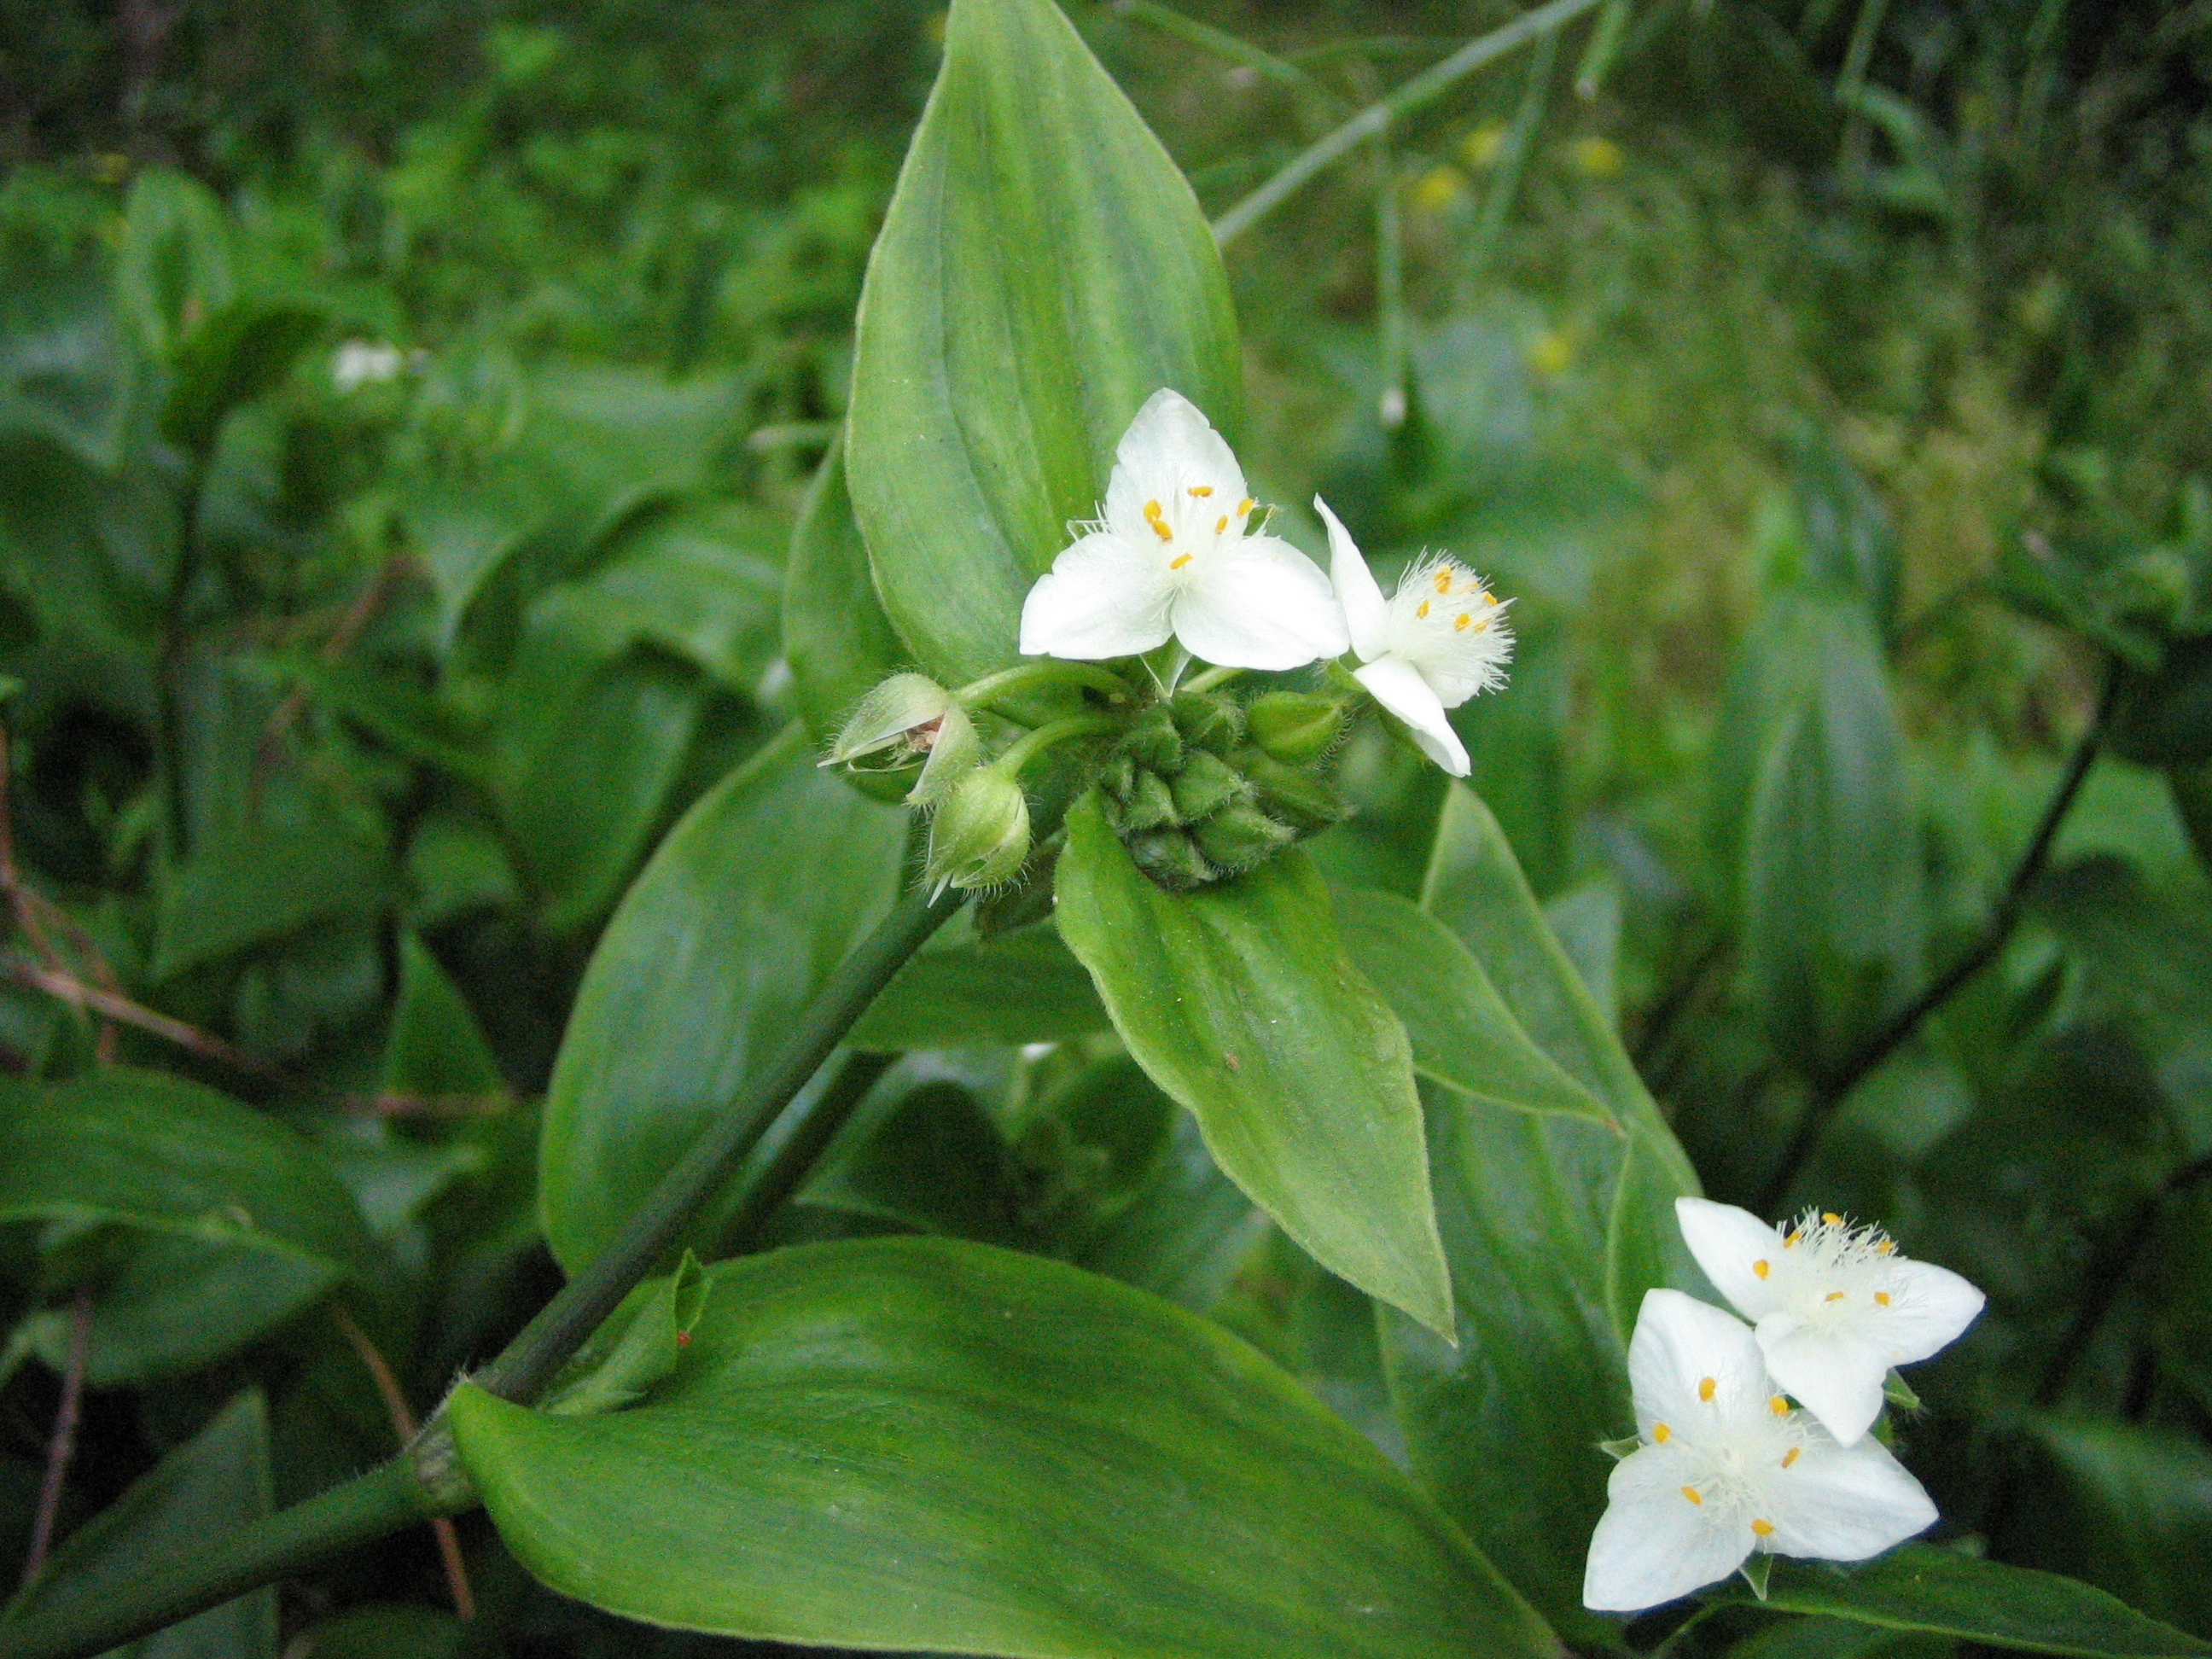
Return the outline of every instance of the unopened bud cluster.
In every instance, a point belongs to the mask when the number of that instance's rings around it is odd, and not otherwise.
[[[1141,870],[1161,887],[1184,891],[1252,869],[1290,844],[1341,819],[1346,810],[1330,787],[1305,767],[1324,756],[1342,726],[1342,709],[1332,700],[1292,693],[1267,693],[1247,708],[1220,695],[1186,692],[1146,709],[1115,744],[1100,776],[1106,818]]]

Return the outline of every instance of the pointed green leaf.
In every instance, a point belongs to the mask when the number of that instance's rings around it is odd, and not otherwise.
[[[527,1413],[464,1384],[450,1409],[465,1462],[509,1549],[561,1593],[651,1623],[787,1642],[990,1654],[1026,1659],[1552,1659],[1558,1642],[1413,1486],[1291,1379],[1220,1329],[1154,1297],[1061,1265],[974,1245],[911,1238],[805,1247],[723,1263],[684,1362],[648,1404],[586,1419]]]
[[[345,1187],[309,1142],[276,1121],[200,1086],[164,1074],[117,1069],[47,1088],[12,1079],[0,1079],[0,1222],[30,1220],[112,1225],[276,1253],[373,1283],[388,1266]]]
[[[428,1098],[503,1094],[506,1086],[491,1049],[461,993],[418,937],[410,930],[400,933],[400,990],[386,1044],[381,1087],[388,1092]]]
[[[1093,791],[1072,809],[1057,879],[1057,916],[1063,937],[1087,969],[1130,1052],[1164,1090],[1196,1115],[1218,1166],[1325,1267],[1435,1328],[1449,1328],[1449,1289],[1431,1200],[1421,1118],[1406,1031],[1345,954],[1320,877],[1295,848],[1242,878],[1193,893],[1169,894],[1141,874],[1107,826]]]
[[[886,611],[923,667],[956,684],[1015,661],[1019,610],[1030,586],[1068,541],[1067,522],[1092,517],[1103,496],[1115,444],[1144,399],[1164,385],[1181,392],[1227,431],[1238,423],[1240,372],[1229,293],[1214,242],[1187,182],[1051,0],[955,0],[948,17],[944,67],[914,141],[872,259],[860,310],[848,456],[853,498]]]
[[[1776,1564],[1765,1604],[1771,1609],[1838,1617],[1893,1630],[1926,1632],[2010,1650],[2077,1656],[2081,1659],[2208,1659],[2212,1645],[2143,1615],[2105,1592],[2066,1577],[1970,1558],[1928,1545],[1910,1545],[1872,1561],[1850,1567],[1786,1560]]]
[[[1417,1069],[1428,1078],[1493,1104],[1525,1111],[1563,1113],[1612,1122],[1608,1109],[1528,1038],[1474,957],[1443,925],[1399,896],[1371,889],[1335,889],[1331,894],[1340,929],[1353,960],[1406,1024]]]
[[[1659,1283],[1697,1284],[1680,1244],[1671,1203],[1695,1178],[1610,1026],[1549,928],[1495,819],[1472,791],[1455,785],[1444,802],[1422,907],[1473,956],[1522,1031],[1607,1110],[1604,1118],[1516,1114],[1467,1096],[1426,1094],[1438,1217],[1453,1278],[1460,1345],[1455,1349],[1401,1319],[1385,1320],[1384,1346],[1394,1399],[1414,1469],[1513,1582],[1569,1636],[1602,1641],[1616,1627],[1581,1607],[1583,1553],[1605,1501],[1607,1465],[1599,1443],[1632,1426],[1625,1365],[1626,1343],[1644,1289]]]
[[[8,1616],[62,1612],[78,1599],[94,1600],[159,1568],[179,1550],[233,1532],[268,1516],[272,1503],[267,1409],[258,1389],[237,1395],[193,1439],[173,1451],[107,1509],[63,1542],[39,1578],[8,1607]],[[272,1583],[112,1651],[108,1659],[273,1659],[277,1650],[277,1597]]]
[[[867,801],[815,766],[802,730],[794,725],[702,799],[669,835],[611,919],[586,973],[549,1088],[540,1149],[541,1208],[547,1238],[557,1259],[572,1271],[608,1240],[635,1203],[774,1050],[787,1025],[856,941],[887,911],[897,890],[906,825],[902,811]],[[714,1217],[701,1218],[700,1238],[712,1237]]]

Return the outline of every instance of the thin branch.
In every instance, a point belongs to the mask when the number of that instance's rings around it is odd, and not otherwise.
[[[32,1536],[21,1581],[27,1586],[38,1575],[49,1555],[67,1471],[73,1457],[80,1419],[90,1328],[91,1300],[90,1285],[80,1284],[75,1295],[61,1396],[50,1442]]]
[[[95,976],[109,989],[119,991],[119,984],[105,958],[75,921],[22,882],[15,854],[12,825],[12,739],[7,726],[0,721],[0,884],[18,927],[48,970],[61,972],[66,966],[42,925],[49,920],[57,923],[82,955]],[[97,1032],[95,1054],[100,1065],[112,1065],[115,1058],[116,1037],[113,1024],[103,1018]]]
[[[98,1012],[107,1018],[128,1024],[193,1053],[261,1076],[281,1079],[285,1075],[278,1067],[195,1027],[147,1008],[118,994],[86,984],[67,973],[48,969],[15,957],[0,957],[0,977]]]
[[[1301,152],[1274,175],[1213,222],[1216,243],[1224,246],[1283,203],[1322,170],[1365,141],[1388,130],[1396,120],[1436,99],[1465,76],[1543,35],[1557,30],[1598,3],[1600,0],[1552,0],[1479,39],[1410,79]]]
[[[1776,1213],[1839,1106],[1850,1092],[1910,1037],[1923,1020],[1996,957],[2019,921],[2027,899],[2044,872],[2057,834],[2097,757],[2112,710],[2119,678],[2119,664],[2108,660],[2096,707],[2033,835],[1998,901],[1972,945],[1917,998],[1846,1058],[1835,1072],[1816,1080],[1811,1100],[1759,1201],[1761,1212]]]
[[[394,1374],[366,1332],[343,1309],[332,1304],[328,1311],[370,1374],[402,1448],[410,1445],[416,1437],[418,1426]],[[475,1618],[476,1606],[453,1523],[448,1516],[430,1516],[456,1613],[464,1623]]]

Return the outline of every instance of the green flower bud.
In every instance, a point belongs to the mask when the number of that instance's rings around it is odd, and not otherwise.
[[[925,876],[938,893],[949,884],[964,889],[996,886],[1017,875],[1028,854],[1031,838],[1029,808],[1018,779],[996,765],[969,770],[945,799],[932,823]]]
[[[1143,768],[1137,768],[1122,806],[1122,827],[1128,834],[1176,826],[1182,822],[1169,786],[1158,774]]]
[[[1131,837],[1126,844],[1134,863],[1155,883],[1173,891],[1188,890],[1214,879],[1216,874],[1185,831],[1170,830],[1152,832]]]
[[[866,770],[892,770],[919,763],[933,748],[942,722],[959,708],[950,693],[936,682],[918,673],[905,672],[891,676],[868,692],[847,721],[821,765],[843,764]]]
[[[1138,763],[1158,772],[1172,775],[1183,763],[1184,744],[1166,707],[1156,704],[1147,709],[1133,721],[1121,739],[1119,747]]]
[[[1244,727],[1244,711],[1231,699],[1217,694],[1185,691],[1176,696],[1170,707],[1174,723],[1187,742],[1218,756],[1225,756],[1241,738]]]
[[[928,740],[928,751],[919,778],[905,799],[909,805],[925,810],[935,807],[948,796],[963,778],[982,763],[981,744],[969,715],[956,702],[946,712]]]
[[[1185,823],[1195,823],[1243,796],[1247,787],[1243,775],[1224,761],[1200,749],[1188,753],[1182,770],[1173,778],[1170,787],[1176,815]]]
[[[1302,766],[1317,760],[1334,744],[1345,727],[1345,706],[1336,699],[1316,694],[1273,690],[1255,698],[1246,711],[1250,741],[1272,759],[1288,766]]]
[[[1195,830],[1194,836],[1200,849],[1210,862],[1232,873],[1255,867],[1297,839],[1296,830],[1249,804],[1231,804]]]
[[[1255,749],[1238,752],[1237,763],[1253,783],[1255,803],[1272,817],[1290,824],[1300,836],[1311,836],[1348,816],[1349,809],[1328,783],[1310,773],[1280,764]]]
[[[1103,789],[1108,796],[1118,800],[1127,799],[1133,788],[1136,763],[1127,753],[1117,752],[1109,756],[1101,769],[1099,780]]]

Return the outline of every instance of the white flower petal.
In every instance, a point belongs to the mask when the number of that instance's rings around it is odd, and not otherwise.
[[[1655,1421],[1667,1420],[1678,1427],[1765,1411],[1771,1391],[1758,1341],[1750,1327],[1719,1309],[1671,1289],[1652,1289],[1644,1295],[1629,1348],[1628,1370],[1640,1430],[1648,1435]]]
[[[1775,1512],[1768,1517],[1775,1529],[1766,1544],[1778,1553],[1839,1561],[1862,1560],[1914,1536],[1935,1522],[1938,1512],[1920,1484],[1877,1441],[1847,1449],[1816,1438],[1770,1486]]]
[[[1774,1313],[1761,1318],[1757,1326],[1757,1345],[1775,1382],[1797,1400],[1846,1448],[1859,1442],[1881,1411],[1888,1360],[1866,1341],[1857,1329],[1809,1326],[1791,1313]]]
[[[1890,1365],[1927,1358],[1955,1339],[1980,1312],[1986,1300],[1983,1292],[1959,1274],[1932,1263],[1899,1260],[1888,1271],[1889,1304],[1875,1310],[1867,1321],[1865,1335],[1869,1344],[1881,1352]]]
[[[1632,1612],[1671,1601],[1733,1572],[1750,1555],[1752,1535],[1741,1519],[1721,1505],[1690,1502],[1681,1490],[1697,1471],[1659,1447],[1646,1447],[1615,1465],[1608,1482],[1608,1506],[1594,1532],[1589,1551],[1583,1597],[1585,1607],[1599,1611]]]
[[[1349,646],[1344,620],[1327,577],[1311,560],[1287,543],[1271,537],[1250,537],[1229,544],[1198,569],[1197,576],[1175,594],[1170,615],[1176,636],[1194,656],[1217,665],[1283,671],[1341,653]]]
[[[1106,522],[1115,532],[1138,543],[1158,534],[1148,522],[1144,505],[1153,501],[1187,542],[1192,538],[1185,531],[1229,515],[1233,527],[1242,528],[1236,510],[1246,497],[1246,482],[1231,449],[1195,405],[1171,389],[1164,387],[1152,395],[1133,419],[1118,444],[1104,507]],[[1194,488],[1208,493],[1194,498]]]
[[[1746,1318],[1755,1322],[1783,1307],[1782,1279],[1774,1274],[1774,1266],[1782,1261],[1783,1237],[1780,1232],[1747,1210],[1686,1195],[1675,1200],[1678,1222],[1689,1250],[1714,1287]]]
[[[1363,662],[1371,661],[1384,653],[1389,607],[1364,559],[1343,525],[1318,494],[1313,503],[1326,525],[1331,553],[1330,574],[1332,584],[1346,619],[1352,647]]]
[[[1052,569],[1036,582],[1024,602],[1018,648],[1023,654],[1094,660],[1138,653],[1160,645],[1170,636],[1169,606],[1171,591],[1161,561],[1136,552],[1112,533],[1098,532],[1084,537],[1057,556]]]
[[[1450,775],[1466,776],[1470,769],[1468,757],[1437,695],[1416,668],[1395,656],[1384,656],[1354,671],[1354,675],[1384,708],[1406,725],[1425,755]]]

